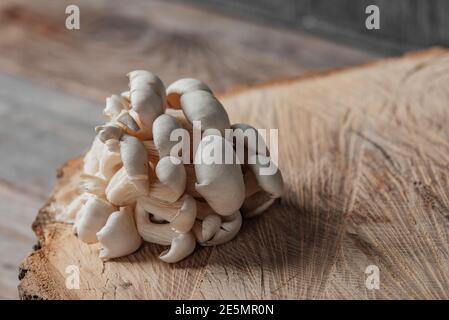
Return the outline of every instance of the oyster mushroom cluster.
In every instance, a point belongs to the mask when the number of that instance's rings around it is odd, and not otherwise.
[[[175,82],[166,89],[159,77],[147,71],[137,70],[129,73],[129,91],[107,98],[104,112],[107,122],[95,128],[97,135],[89,151],[85,156],[81,184],[82,193],[67,206],[60,219],[74,223],[74,232],[85,243],[101,242],[100,258],[106,260],[131,254],[138,249],[143,241],[170,247],[160,254],[160,259],[168,263],[178,262],[193,253],[197,243],[204,247],[222,244],[234,238],[241,228],[242,218],[255,216],[267,209],[281,195],[283,186],[282,176],[278,167],[271,175],[263,175],[259,172],[269,161],[269,155],[260,153],[245,141],[245,158],[231,163],[210,163],[200,160],[215,146],[236,160],[235,137],[229,139],[224,134],[226,130],[246,132],[253,130],[258,140],[262,139],[255,128],[245,124],[231,124],[224,108],[207,85],[196,79],[182,79]],[[179,142],[171,136],[178,128],[192,135],[198,122],[200,126],[200,143],[195,147],[174,151]]]

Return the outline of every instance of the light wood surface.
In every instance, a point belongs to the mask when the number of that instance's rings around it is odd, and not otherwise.
[[[324,40],[308,34],[267,25],[260,25],[181,2],[135,0],[131,1],[79,0],[62,1],[40,0],[2,0],[0,4],[0,156],[0,298],[17,298],[17,268],[36,241],[30,226],[38,210],[45,201],[55,181],[55,170],[66,160],[86,151],[94,134],[93,126],[101,121],[101,110],[106,96],[127,88],[126,73],[137,68],[144,68],[157,72],[167,84],[180,77],[187,76],[199,78],[205,81],[216,91],[226,90],[233,86],[300,74],[308,70],[342,66],[368,61],[376,55]],[[65,7],[69,4],[78,4],[81,11],[81,30],[69,31],[65,28]]]
[[[23,265],[21,292],[23,298],[130,299],[177,298],[219,299],[223,298],[246,299],[357,298],[361,299],[390,298],[448,298],[449,289],[448,172],[448,108],[449,54],[447,50],[435,49],[395,59],[386,60],[364,66],[260,85],[230,92],[221,98],[233,121],[247,122],[259,128],[279,128],[279,164],[284,173],[286,190],[281,202],[270,209],[261,217],[246,221],[240,234],[232,242],[213,248],[201,248],[185,261],[174,265],[166,265],[157,259],[160,246],[145,244],[136,254],[105,263],[97,259],[98,247],[86,245],[71,234],[70,226],[52,221],[61,194],[71,189],[79,171],[79,160],[73,160],[64,167],[62,176],[49,203],[39,214],[34,227],[41,241],[41,248],[30,255]],[[69,264],[80,267],[81,290],[67,290],[64,285],[65,269]],[[365,285],[365,270],[370,265],[377,265],[380,271],[380,290],[368,290]]]

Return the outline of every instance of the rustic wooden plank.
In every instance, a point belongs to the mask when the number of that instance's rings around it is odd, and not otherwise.
[[[334,67],[357,64],[372,59],[375,55],[320,39],[308,34],[258,25],[181,3],[138,0],[122,2],[76,0],[69,3],[79,5],[81,13],[81,30],[65,30],[65,7],[68,3],[43,0],[32,2],[24,0],[13,1],[7,0],[0,5],[0,69],[25,76],[81,95],[102,99],[106,96],[123,89],[125,82],[124,75],[131,70],[139,68],[149,69],[157,74],[167,83],[186,76],[200,78],[210,84],[214,90],[222,90],[236,84],[248,84],[288,76],[293,76],[310,69]]]
[[[229,11],[235,13],[248,15],[255,19],[285,24],[291,27],[298,27],[320,32],[327,36],[337,37],[356,46],[363,47],[371,46],[374,39],[382,50],[388,48],[404,51],[409,47],[425,47],[431,45],[449,45],[449,23],[446,17],[449,13],[449,3],[445,0],[430,0],[426,1],[414,0],[341,0],[337,1],[325,0],[293,0],[275,1],[221,0],[190,0],[202,5],[206,4],[217,9]],[[370,5],[379,6],[381,26],[379,30],[369,30],[364,26],[367,15],[364,10]]]
[[[446,125],[449,115],[446,107],[449,94],[446,84],[449,79],[449,51],[436,49],[421,53],[350,69],[266,84],[235,91],[221,97],[233,121],[247,122],[259,128],[280,128],[279,164],[284,173],[286,190],[281,202],[256,219],[245,221],[243,229],[233,241],[215,248],[201,248],[193,255],[176,265],[166,265],[157,259],[158,246],[146,244],[134,255],[103,263],[97,257],[99,247],[83,244],[70,231],[70,227],[52,220],[65,194],[78,179],[80,160],[75,160],[66,165],[51,202],[39,214],[34,226],[43,247],[29,256],[23,264],[24,276],[20,286],[22,297],[95,299],[176,298],[292,299],[305,298],[358,298],[362,299],[413,298],[448,298],[449,286],[449,240],[448,220],[449,192],[446,187],[449,181],[447,170],[449,145]],[[81,290],[67,290],[64,285],[65,268],[70,263],[80,267]],[[369,291],[365,286],[365,267],[373,264],[380,268],[380,290]]]
[[[30,251],[34,244],[36,244],[36,237],[30,231],[30,227],[35,217],[36,212],[46,200],[23,192],[23,190],[17,189],[10,184],[0,183],[0,211],[1,215],[0,230],[0,299],[18,299],[17,287],[18,283],[18,266]]]
[[[2,157],[0,171],[0,298],[17,298],[17,276],[18,266],[36,241],[30,227],[36,212],[42,205],[56,180],[55,169],[69,157],[77,156],[85,151],[94,136],[93,126],[101,120],[101,104],[39,86],[29,81],[0,73],[0,153]]]
[[[81,154],[87,149],[95,134],[93,127],[102,121],[102,104],[76,97],[50,89],[37,86],[31,82],[11,76],[0,74],[0,154],[4,155],[0,169],[0,175],[1,179],[8,181],[25,190],[44,197],[54,185],[55,179],[54,170],[68,158]]]

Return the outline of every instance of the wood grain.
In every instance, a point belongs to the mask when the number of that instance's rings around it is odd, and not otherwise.
[[[411,0],[341,0],[337,1],[323,0],[287,0],[274,2],[267,0],[190,0],[219,9],[246,15],[254,19],[280,23],[292,27],[301,28],[316,32],[351,43],[355,46],[365,47],[369,46],[381,50],[404,52],[408,48],[414,48],[432,45],[449,45],[449,23],[446,17],[449,12],[449,3],[444,0],[431,0],[427,1]],[[368,16],[365,11],[369,5],[379,6],[381,26],[379,30],[368,30],[365,25],[365,21]]]
[[[255,24],[177,2],[136,0],[126,2],[99,0],[94,2],[86,0],[62,1],[41,0],[32,2],[25,0],[7,0],[0,4],[0,68],[77,94],[83,97],[92,97],[102,101],[110,94],[123,91],[127,84],[125,76],[129,71],[141,68],[150,70],[160,76],[166,84],[183,77],[199,77],[216,91],[226,89],[235,84],[249,84],[298,74],[306,70],[358,64],[370,60],[376,55],[321,39],[304,33]],[[79,5],[81,15],[80,30],[67,30],[65,26],[65,7],[69,4]]]
[[[17,298],[17,277],[18,267],[36,242],[36,238],[30,229],[36,213],[46,200],[56,180],[55,169],[69,157],[75,157],[86,151],[95,134],[93,127],[102,120],[101,112],[102,108],[101,104],[37,85],[27,80],[0,73],[0,152],[1,156],[0,179],[0,298]]]
[[[0,237],[2,243],[0,255],[0,298],[17,298],[15,269],[36,241],[29,227],[38,209],[45,201],[55,182],[54,170],[65,160],[79,155],[87,149],[94,134],[93,127],[101,121],[101,109],[106,96],[124,90],[127,86],[126,73],[133,69],[142,68],[152,70],[162,77],[166,84],[180,77],[189,76],[203,79],[216,90],[227,89],[231,86],[294,75],[310,69],[334,67],[368,61],[376,55],[317,38],[304,33],[252,23],[241,19],[179,2],[135,0],[131,1],[102,0],[94,1],[82,0],[56,1],[2,0],[0,4],[0,153],[2,157],[0,169]],[[65,28],[65,7],[70,4],[79,5],[81,12],[81,30],[70,31]]]
[[[69,226],[51,220],[63,193],[72,189],[79,172],[80,160],[70,161],[62,171],[61,178],[47,206],[40,212],[34,225],[42,247],[30,255],[23,264],[20,290],[22,298],[131,299],[219,299],[223,298],[244,299],[336,299],[340,298],[377,299],[447,299],[449,290],[449,241],[448,220],[449,214],[448,169],[449,133],[445,126],[449,116],[447,111],[449,71],[449,50],[435,49],[397,59],[391,59],[360,67],[271,83],[231,92],[221,97],[233,122],[243,121],[260,128],[279,128],[279,164],[285,175],[286,190],[282,200],[259,218],[245,221],[241,233],[232,242],[213,248],[201,248],[193,255],[177,265],[167,265],[156,259],[160,246],[145,244],[136,254],[103,264],[97,257],[99,247],[86,245],[73,236]],[[68,290],[64,288],[65,267],[71,263],[80,267],[81,290]],[[365,268],[373,264],[380,268],[380,289],[370,291],[365,286]]]

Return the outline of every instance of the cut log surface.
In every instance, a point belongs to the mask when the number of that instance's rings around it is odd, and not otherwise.
[[[22,298],[69,299],[262,299],[344,298],[349,299],[449,298],[449,141],[447,125],[449,118],[449,52],[440,48],[358,67],[317,74],[230,91],[219,97],[229,112],[232,122],[246,122],[258,128],[279,128],[279,165],[283,172],[286,185],[282,200],[259,217],[245,221],[240,234],[229,243],[212,248],[197,248],[195,253],[180,263],[168,265],[157,259],[162,246],[145,243],[135,254],[104,263],[98,257],[99,246],[84,244],[72,234],[71,225],[54,222],[54,216],[64,201],[69,201],[77,191],[77,182],[81,163],[80,159],[71,160],[60,170],[58,183],[46,206],[40,211],[33,226],[42,247],[29,255],[22,265],[20,292]],[[66,268],[71,265],[78,266],[80,273],[80,289],[66,289]],[[365,286],[371,264],[379,268],[380,281],[378,290]]]

